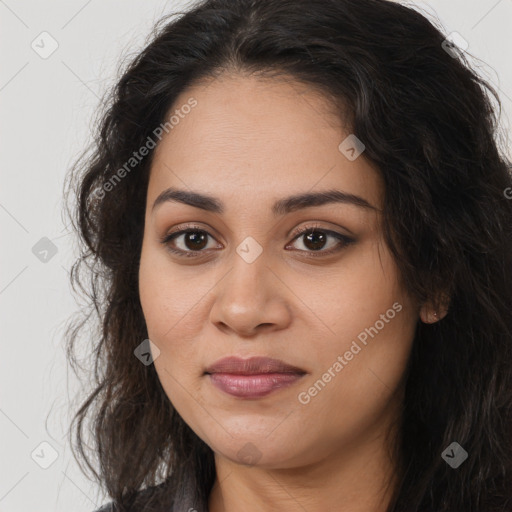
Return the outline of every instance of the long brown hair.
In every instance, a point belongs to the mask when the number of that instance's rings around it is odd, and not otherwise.
[[[365,156],[378,166],[385,182],[384,233],[408,291],[422,301],[434,298],[440,289],[451,297],[449,314],[433,325],[418,324],[407,376],[400,447],[404,462],[400,470],[400,485],[388,512],[501,512],[512,509],[512,182],[508,163],[496,140],[498,120],[492,101],[500,102],[496,91],[471,68],[464,53],[446,44],[445,35],[420,13],[395,2],[380,0],[204,0],[185,13],[157,23],[151,41],[128,65],[100,112],[94,144],[81,155],[69,176],[68,193],[73,192],[71,217],[82,251],[71,272],[73,288],[86,296],[89,306],[82,318],[73,320],[67,332],[69,362],[77,372],[82,368],[92,386],[73,420],[71,443],[75,454],[118,504],[128,507],[142,488],[167,481],[169,487],[154,500],[168,500],[191,492],[198,507],[205,506],[216,474],[212,450],[193,432],[174,409],[161,386],[153,365],[142,365],[133,352],[148,335],[138,295],[138,271],[148,179],[153,152],[134,164],[133,153],[155,138],[155,128],[164,125],[178,95],[197,81],[221,72],[282,73],[315,87],[348,106],[352,130],[366,145]],[[456,471],[448,466],[440,455],[455,440],[468,452],[468,458]],[[93,358],[82,365],[76,351],[77,340],[85,331],[92,343],[87,352]],[[100,330],[84,328],[99,319]]]

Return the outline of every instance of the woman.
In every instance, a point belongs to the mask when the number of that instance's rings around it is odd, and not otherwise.
[[[511,174],[495,139],[497,122],[490,98],[498,95],[468,65],[465,57],[422,14],[396,3],[380,0],[207,0],[159,28],[152,42],[134,59],[119,81],[105,111],[92,154],[83,156],[72,176],[77,195],[76,228],[84,244],[72,279],[92,278],[89,296],[102,324],[94,350],[96,384],[75,416],[78,454],[113,500],[101,510],[220,511],[489,512],[512,510],[512,316]],[[69,332],[69,358],[76,364],[75,343],[81,323]],[[86,453],[85,426],[90,415],[93,455]]]

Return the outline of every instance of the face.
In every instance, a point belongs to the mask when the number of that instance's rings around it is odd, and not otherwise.
[[[266,467],[296,467],[351,450],[382,433],[396,413],[396,406],[419,312],[399,283],[398,271],[382,237],[381,216],[383,185],[378,172],[362,155],[354,159],[349,140],[340,146],[350,134],[333,114],[323,96],[295,82],[228,76],[183,91],[173,108],[179,114],[156,148],[148,185],[144,235],[139,272],[140,297],[150,339],[160,352],[154,363],[165,392],[183,419],[220,457]],[[205,373],[214,363],[230,355],[242,359],[265,357],[279,360],[292,367],[220,366],[213,375]],[[288,197],[337,190],[339,201],[285,201]],[[207,196],[212,200],[192,201],[190,196],[164,193],[170,189]]]

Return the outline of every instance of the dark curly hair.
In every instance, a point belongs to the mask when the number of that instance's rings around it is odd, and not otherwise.
[[[145,202],[153,152],[133,165],[129,175],[120,180],[118,172],[167,119],[179,94],[191,85],[227,72],[272,76],[288,76],[325,94],[336,108],[343,104],[350,128],[366,146],[364,156],[376,164],[385,182],[383,232],[407,290],[421,302],[449,296],[449,315],[433,325],[418,322],[407,374],[399,447],[401,458],[398,487],[387,512],[501,512],[512,511],[512,182],[510,165],[498,141],[501,104],[497,91],[471,68],[466,53],[446,44],[446,35],[417,10],[387,0],[204,0],[158,21],[144,49],[129,62],[115,86],[102,102],[93,144],[78,158],[66,180],[66,198],[73,192],[73,206],[66,209],[79,236],[80,255],[70,271],[73,289],[86,295],[89,308],[67,325],[67,356],[76,373],[94,370],[94,382],[73,418],[70,438],[73,452],[83,470],[91,472],[117,504],[128,509],[143,489],[165,483],[165,491],[153,498],[162,501],[190,492],[198,506],[205,506],[215,478],[214,452],[186,425],[164,392],[153,365],[145,366],[134,356],[134,350],[148,335],[138,294],[138,270],[144,226]],[[77,341],[91,317],[100,321],[85,363],[77,355]],[[456,471],[445,463],[440,453],[455,440],[470,454]]]

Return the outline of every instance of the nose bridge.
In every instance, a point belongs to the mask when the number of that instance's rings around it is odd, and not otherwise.
[[[242,243],[237,249],[237,253],[233,255],[233,264],[231,270],[224,280],[222,294],[227,300],[238,304],[238,308],[251,308],[260,307],[265,300],[269,291],[267,288],[271,285],[268,273],[272,274],[268,267],[269,263],[263,252],[253,260],[244,257],[251,254],[251,247],[246,253],[247,247]]]
[[[254,247],[246,251],[242,242],[233,255],[233,261],[231,269],[225,277],[218,284],[216,295],[211,314],[212,323],[223,324],[236,331],[248,333],[253,331],[258,325],[265,324],[283,325],[289,320],[289,312],[285,298],[282,294],[282,286],[270,267],[270,263],[263,251],[253,260],[246,257]]]
[[[255,300],[265,294],[265,287],[269,285],[269,278],[268,273],[271,273],[269,267],[271,264],[269,257],[270,253],[270,249],[264,248],[262,239],[266,235],[258,236],[259,241],[247,234],[235,247],[232,256],[232,269],[226,277],[228,283],[231,290],[236,292],[236,296],[242,299],[246,300],[251,297]],[[247,228],[244,228],[244,232],[247,233]]]

